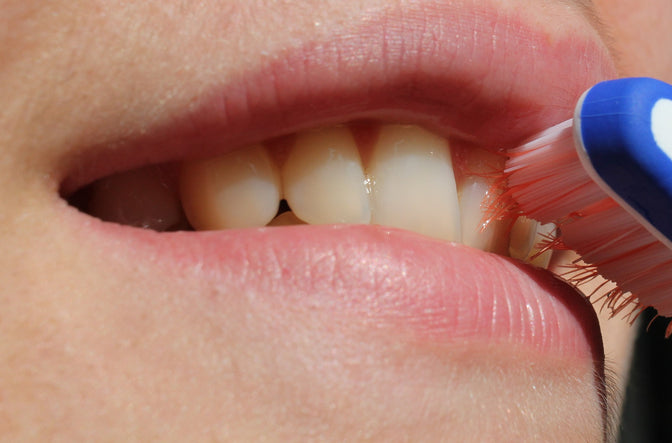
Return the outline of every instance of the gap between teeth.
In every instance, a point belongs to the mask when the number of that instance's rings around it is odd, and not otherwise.
[[[214,158],[187,162],[181,165],[179,178],[171,179],[151,168],[117,175],[94,183],[88,209],[91,214],[105,220],[162,230],[180,225],[183,210],[191,225],[198,230],[207,230],[300,224],[376,224],[405,229],[433,237],[462,243],[482,250],[511,256],[546,268],[551,252],[540,254],[536,246],[549,232],[549,228],[527,219],[484,221],[487,202],[493,199],[493,172],[502,170],[503,158],[483,150],[471,149],[461,155],[461,172],[456,174],[453,167],[453,156],[448,140],[416,126],[382,124],[366,130],[372,137],[358,137],[352,126],[341,125],[298,133],[282,158],[263,145],[255,145]],[[292,210],[278,215],[279,203],[284,199]]]

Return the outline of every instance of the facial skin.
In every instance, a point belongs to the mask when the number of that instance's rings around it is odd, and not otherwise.
[[[664,24],[672,20],[672,6],[655,0],[545,1],[526,0],[458,1],[205,1],[85,2],[52,0],[47,2],[3,1],[0,5],[0,198],[1,290],[0,299],[0,434],[11,440],[304,441],[308,440],[467,441],[601,441],[608,433],[608,408],[600,399],[605,390],[601,334],[607,359],[613,361],[618,385],[626,372],[631,330],[624,321],[603,322],[598,333],[592,307],[545,275],[527,270],[506,259],[486,256],[405,233],[392,233],[393,244],[382,243],[379,229],[286,231],[300,240],[293,249],[271,234],[152,233],[103,223],[73,209],[58,195],[118,170],[218,151],[209,141],[220,136],[233,144],[349,118],[350,104],[333,97],[334,109],[316,119],[282,101],[314,106],[325,78],[300,83],[302,65],[316,74],[346,73],[353,84],[369,73],[358,57],[327,61],[329,48],[357,55],[356,39],[383,28],[392,40],[418,27],[443,41],[447,49],[463,55],[473,41],[490,43],[489,60],[520,59],[519,70],[530,69],[532,46],[558,60],[580,45],[584,60],[568,68],[562,94],[549,94],[545,81],[523,85],[495,63],[469,83],[453,62],[436,83],[464,81],[467,90],[479,90],[469,121],[481,113],[496,131],[471,126],[475,137],[511,144],[567,116],[579,90],[602,78],[637,74],[672,80],[671,36]],[[467,264],[476,260],[508,282],[484,287],[488,293],[518,291],[532,286],[575,333],[575,343],[540,330],[515,334],[465,333],[439,313],[431,325],[419,307],[445,308],[447,301],[471,295],[460,283],[483,271]],[[397,109],[390,105],[392,85],[375,97],[396,118],[426,123],[438,132],[452,130],[428,118],[424,100],[414,97],[429,79],[414,71],[424,69],[420,61],[409,69],[421,83]],[[217,114],[213,98],[244,96]],[[337,78],[339,95],[356,102],[357,89],[346,91]],[[388,56],[384,73],[392,76],[399,59]],[[185,133],[189,150],[180,141],[157,148],[154,140],[180,140]],[[215,131],[195,144],[192,129]],[[502,102],[523,117],[500,116]],[[319,71],[326,63],[337,63],[335,71]],[[529,42],[512,51],[506,42]],[[284,82],[283,90],[272,88],[272,81]],[[400,250],[418,253],[407,260]]]

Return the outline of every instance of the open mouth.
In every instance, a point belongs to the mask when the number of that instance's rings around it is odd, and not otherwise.
[[[357,122],[308,131],[233,151],[218,157],[163,165],[155,165],[116,174],[97,181],[70,198],[82,211],[106,221],[158,231],[199,230],[216,230],[270,226],[351,224],[384,226],[402,229],[519,259],[546,268],[553,251],[542,251],[540,244],[553,235],[553,225],[544,226],[523,217],[503,219],[497,217],[498,196],[496,187],[505,156],[475,146],[451,148],[448,140],[414,125],[384,124],[373,122]]]
[[[424,5],[421,12],[408,8],[365,19],[356,31],[301,45],[222,87],[214,86],[185,113],[114,145],[114,149],[82,147],[69,165],[65,163],[61,188],[81,210],[104,220],[159,231],[218,230],[214,233],[165,235],[166,244],[206,238],[228,249],[233,238],[237,244],[246,239],[254,244],[292,240],[305,246],[296,254],[323,256],[336,249],[367,263],[367,252],[385,244],[387,266],[407,269],[430,259],[418,257],[413,265],[393,258],[429,247],[447,250],[452,259],[432,258],[433,279],[442,283],[432,296],[444,309],[445,264],[464,254],[475,259],[470,264],[496,293],[506,293],[507,282],[496,272],[486,271],[478,260],[494,260],[480,251],[498,253],[497,260],[526,274],[501,255],[548,265],[549,254],[539,256],[535,246],[550,230],[527,220],[487,220],[487,202],[497,203],[490,185],[501,167],[503,150],[538,130],[567,117],[577,96],[590,84],[611,74],[611,65],[599,44],[570,37],[557,40],[529,26],[521,17],[488,11]],[[528,339],[549,326],[543,310],[533,313],[529,299],[508,294],[499,300],[488,295],[486,304],[518,304],[524,315],[495,322],[530,326]],[[557,322],[561,329],[573,346],[585,327]],[[265,230],[264,226],[312,224],[304,229]],[[533,304],[542,306],[541,300],[564,304],[567,298],[544,295]],[[500,17],[504,25],[492,29],[492,21]],[[467,249],[433,239],[454,242],[474,248]],[[352,244],[358,235],[375,237]],[[304,242],[312,236],[322,239],[313,245]],[[573,66],[573,76],[566,76],[566,66]],[[338,236],[345,237],[337,247],[333,242]],[[283,251],[293,250],[296,243],[282,247]],[[507,329],[501,336],[520,334]]]
[[[597,36],[581,37],[570,28],[560,36],[536,29],[521,11],[504,11],[429,3],[373,14],[339,33],[284,48],[249,71],[191,86],[156,118],[127,125],[92,142],[73,146],[53,174],[71,205],[64,213],[74,237],[132,269],[140,263],[205,297],[202,303],[217,311],[231,301],[221,294],[245,294],[248,306],[271,306],[271,311],[328,311],[335,324],[354,318],[358,327],[389,333],[420,344],[496,347],[503,344],[565,361],[580,361],[600,372],[604,361],[599,327],[592,307],[579,293],[533,265],[548,266],[549,254],[536,254],[535,245],[550,229],[523,219],[488,220],[487,208],[498,199],[491,186],[503,160],[503,152],[528,136],[569,117],[578,96],[590,85],[615,73]]]
[[[364,22],[357,32],[303,45],[221,89],[216,87],[182,117],[171,117],[165,125],[128,139],[113,150],[101,148],[81,149],[75,163],[67,165],[61,187],[73,203],[88,213],[106,221],[158,231],[223,230],[216,241],[225,246],[235,236],[254,242],[267,239],[352,236],[342,225],[377,237],[372,243],[384,241],[389,261],[407,251],[422,251],[422,243],[485,260],[483,254],[430,239],[439,239],[547,266],[551,256],[534,248],[553,229],[525,220],[493,220],[486,212],[498,203],[491,185],[503,162],[502,149],[513,145],[524,137],[567,116],[577,95],[592,82],[605,77],[610,66],[600,48],[586,41],[553,40],[511,15],[502,30],[490,30],[493,15],[485,10],[466,12],[424,5],[424,14],[389,12]],[[539,328],[548,328],[542,311],[529,313],[530,301],[518,296],[517,302],[526,314],[509,324],[532,322],[530,340]],[[301,224],[314,225],[306,233],[247,229]],[[507,285],[498,274],[479,268],[482,278],[490,281],[494,293]],[[390,233],[384,226],[421,234],[429,238],[408,247],[407,233]],[[360,256],[372,248],[369,240],[353,245],[352,256]],[[458,38],[443,40],[439,32],[428,27],[428,19],[444,33],[453,32]],[[318,246],[302,242],[307,253],[327,254]],[[585,328],[565,325],[573,344],[577,333]],[[558,69],[571,65],[576,68],[571,78]],[[439,275],[444,265],[439,258],[432,266]],[[331,240],[323,243],[328,250],[335,249]],[[171,236],[188,243],[187,235]],[[500,303],[512,304],[508,295]],[[339,248],[354,241],[344,239]],[[103,176],[87,187],[81,185]],[[404,239],[395,245],[391,238]],[[473,269],[484,267],[474,261]],[[395,262],[394,267],[410,265]]]

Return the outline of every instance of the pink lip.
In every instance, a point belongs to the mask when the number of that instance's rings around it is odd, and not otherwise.
[[[194,287],[223,287],[232,294],[262,294],[263,300],[272,311],[328,309],[336,324],[338,318],[363,319],[373,329],[387,328],[409,334],[420,342],[487,344],[518,344],[540,353],[600,361],[602,351],[600,333],[593,308],[583,297],[545,271],[531,268],[508,258],[486,253],[461,245],[428,238],[411,232],[378,226],[345,225],[315,226],[159,234],[106,223],[95,223],[86,230],[89,235],[116,241],[116,250],[126,250],[138,257],[163,257],[160,274],[182,275],[186,269],[198,283]],[[214,299],[209,301],[212,309],[228,301]]]
[[[224,85],[213,85],[182,118],[168,117],[163,125],[144,130],[147,134],[124,140],[110,140],[111,149],[106,146],[81,147],[62,168],[61,190],[65,195],[91,181],[119,170],[194,156],[209,156],[309,127],[366,117],[421,124],[443,135],[490,147],[510,147],[528,136],[568,118],[579,96],[595,82],[614,77],[615,71],[607,52],[597,41],[573,36],[561,41],[512,16],[504,16],[492,8],[471,9],[429,1],[421,4],[387,11],[384,15],[367,17],[353,29],[342,29],[327,40],[309,42],[280,54],[271,62]]]
[[[98,148],[83,152],[71,163],[61,187],[66,193],[84,183],[118,169],[212,153],[295,131],[301,128],[367,116],[417,122],[451,136],[489,146],[509,146],[532,133],[568,117],[577,97],[591,84],[615,74],[602,46],[576,37],[557,40],[516,18],[489,10],[469,10],[431,3],[366,19],[358,27],[287,51],[265,67],[223,87],[215,85],[196,111],[171,122],[110,155]],[[159,267],[213,286],[226,285],[241,292],[268,292],[266,302],[282,310],[293,304],[313,304],[332,309],[335,314],[365,319],[374,327],[388,323],[423,341],[510,343],[545,352],[593,360],[601,355],[601,341],[594,311],[581,297],[543,272],[531,270],[505,258],[395,230],[372,226],[319,226],[215,232],[158,234],[109,224],[87,223],[78,234],[101,241],[100,248],[116,248],[129,253],[129,262],[160,256]]]

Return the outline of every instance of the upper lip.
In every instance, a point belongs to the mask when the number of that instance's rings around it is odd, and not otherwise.
[[[430,2],[425,3],[387,11],[381,15],[366,16],[355,27],[334,32],[327,40],[309,41],[280,53],[269,62],[251,72],[245,72],[224,84],[194,85],[193,96],[185,98],[190,107],[181,116],[160,118],[148,129],[140,121],[135,136],[124,134],[122,143],[112,135],[101,144],[72,146],[60,170],[61,191],[66,194],[98,178],[120,170],[194,156],[207,156],[309,127],[362,117],[373,117],[421,124],[443,135],[449,135],[492,148],[509,147],[536,132],[568,118],[579,95],[592,84],[615,74],[607,52],[595,35],[555,37],[526,23],[522,19],[508,16],[484,6],[483,11]],[[196,95],[202,88],[209,92]]]
[[[283,52],[263,67],[221,84],[212,84],[206,95],[198,96],[198,105],[178,118],[169,117],[143,135],[129,138],[120,150],[101,149],[101,145],[77,147],[62,171],[61,190],[66,194],[86,183],[117,170],[194,156],[207,156],[305,128],[364,117],[373,117],[421,124],[439,132],[487,146],[507,147],[535,132],[569,117],[577,97],[592,83],[613,76],[613,69],[605,50],[594,36],[557,38],[520,20],[486,8],[479,10],[425,3],[400,10],[389,10],[383,16],[367,17],[353,29],[332,34],[327,40],[311,41]],[[210,248],[216,242],[236,257],[212,262],[214,266],[237,267],[236,262],[254,263],[255,237],[263,238],[276,251],[294,248],[265,231],[249,231],[206,236],[169,234],[158,245],[155,237],[144,237],[144,242],[167,256],[188,244],[212,259],[219,253]],[[384,235],[353,230],[350,234],[335,234],[344,237],[340,243],[320,237],[328,228],[313,227],[309,254],[328,255],[335,261],[342,260],[350,271],[372,264],[364,259],[358,266],[353,258],[381,248],[387,251],[390,241],[403,248],[409,239],[402,234]],[[448,261],[462,250],[449,249],[436,256],[435,243],[410,237],[417,247],[406,249],[416,255],[416,264],[407,268],[420,272],[423,264],[436,260]],[[591,339],[595,341],[594,320],[580,303],[569,303]],[[276,258],[258,258],[257,266],[266,266],[269,278],[276,274],[284,277],[287,270]],[[444,277],[433,275],[429,291],[445,290]],[[294,280],[305,274],[289,274],[285,285],[310,292]],[[392,255],[386,259],[400,269],[407,266]],[[564,292],[545,282],[539,286],[553,293]],[[399,287],[409,289],[415,279],[408,275],[409,282]],[[556,333],[566,333],[572,326],[564,325]],[[555,340],[550,335],[535,340]],[[545,319],[531,319],[543,325]],[[362,271],[361,278],[372,278]],[[437,300],[431,293],[426,300]],[[389,309],[401,309],[393,303]],[[256,284],[246,280],[239,284]],[[305,256],[299,261],[306,266]],[[115,240],[120,232],[114,229]]]

